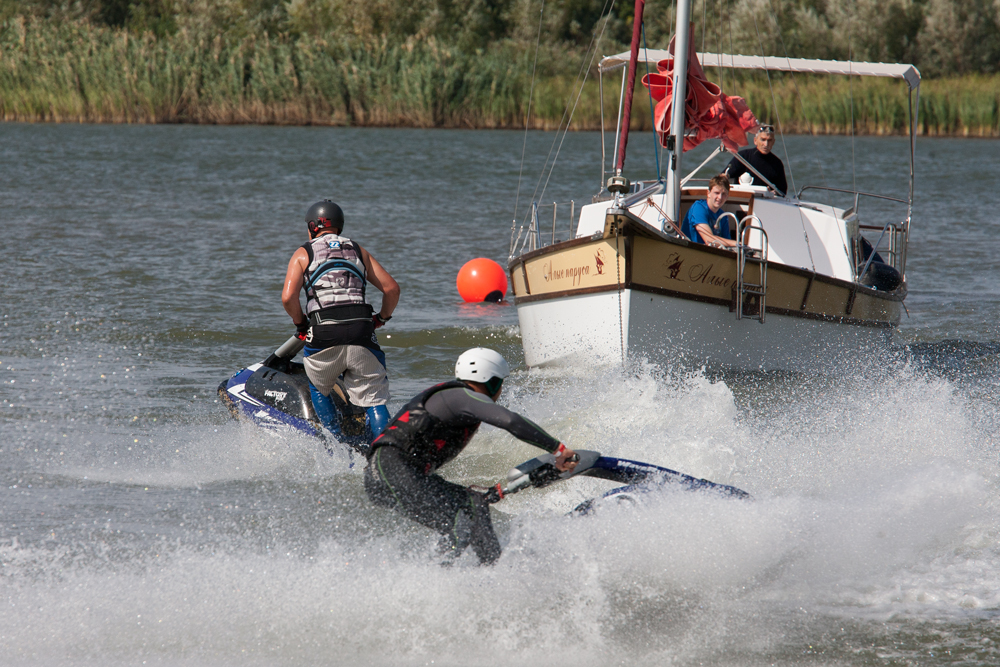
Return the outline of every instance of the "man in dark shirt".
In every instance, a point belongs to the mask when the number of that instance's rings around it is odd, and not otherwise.
[[[739,151],[739,155],[778,189],[778,194],[784,196],[788,190],[783,163],[772,151],[775,140],[774,127],[769,125],[760,125],[754,140],[755,148],[746,148]],[[727,167],[725,173],[733,184],[739,183],[741,174],[748,173],[753,177],[752,185],[768,186],[757,174],[750,173],[744,164],[734,157]]]
[[[556,455],[555,467],[563,472],[575,468],[574,452],[532,422],[495,403],[501,392],[503,380],[509,375],[509,367],[501,355],[487,348],[474,348],[463,353],[456,362],[455,380],[431,387],[410,400],[395,416],[381,435],[372,442],[364,475],[364,485],[369,498],[376,504],[391,508],[442,534],[442,548],[456,558],[470,544],[482,564],[490,564],[500,556],[501,550],[492,526],[486,493],[446,481],[434,471],[455,458],[465,447],[483,422],[505,429],[517,438]]]

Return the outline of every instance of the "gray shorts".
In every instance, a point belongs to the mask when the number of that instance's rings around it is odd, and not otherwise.
[[[357,345],[342,345],[328,348],[309,355],[303,359],[307,375],[310,381],[323,395],[329,395],[337,379],[341,374],[350,399],[353,404],[360,407],[368,407],[387,404],[390,396],[386,369],[372,351],[365,347]]]

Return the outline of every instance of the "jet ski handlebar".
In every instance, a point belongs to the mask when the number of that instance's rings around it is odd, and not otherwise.
[[[656,488],[670,483],[688,491],[706,491],[744,500],[751,500],[751,495],[735,487],[697,478],[663,467],[641,462],[602,456],[599,452],[588,450],[576,450],[577,466],[571,471],[559,471],[555,466],[556,455],[545,454],[520,464],[509,471],[506,479],[487,489],[474,489],[484,494],[486,502],[490,504],[498,502],[508,495],[530,487],[541,488],[558,481],[564,480],[579,474],[628,485],[625,489],[649,484]]]
[[[270,367],[276,362],[282,360],[290,360],[305,346],[305,340],[297,336],[299,335],[293,335],[264,361],[262,365]]]
[[[541,488],[557,481],[563,480],[581,473],[591,468],[601,456],[599,452],[588,450],[576,450],[576,455],[570,460],[577,461],[577,466],[571,471],[560,471],[555,466],[556,454],[545,454],[525,462],[511,469],[508,473],[505,486],[503,481],[496,484],[485,492],[486,501],[491,504],[498,502],[506,496],[529,487]]]

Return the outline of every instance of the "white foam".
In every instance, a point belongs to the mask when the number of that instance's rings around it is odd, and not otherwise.
[[[342,457],[328,457],[311,439],[277,439],[235,426],[153,430],[152,457],[128,459],[123,475],[103,449],[93,465],[61,472],[119,483],[142,481],[182,489],[229,482],[288,484],[325,502],[344,497],[335,514],[287,515],[296,525],[226,524],[221,514],[205,540],[192,535],[139,549],[129,557],[53,542],[56,547],[1,545],[0,662],[26,664],[349,664],[495,664],[499,662],[564,665],[725,663],[740,654],[765,663],[797,628],[819,635],[845,618],[854,623],[986,617],[1000,607],[1000,569],[995,414],[989,405],[945,381],[902,370],[891,381],[831,383],[782,390],[760,380],[759,394],[696,374],[672,376],[647,367],[626,375],[616,372],[523,372],[510,381],[504,401],[571,445],[662,465],[714,481],[739,485],[756,496],[752,503],[680,491],[645,497],[636,506],[608,505],[589,517],[564,517],[576,504],[610,487],[600,480],[580,479],[520,493],[498,504],[497,526],[506,550],[495,568],[477,568],[470,554],[444,569],[433,555],[435,535],[365,501],[359,472]],[[442,472],[461,483],[493,483],[511,466],[539,452],[501,431],[484,428],[468,451]]]

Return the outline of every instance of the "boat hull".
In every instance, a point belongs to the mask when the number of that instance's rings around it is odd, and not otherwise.
[[[538,301],[517,306],[526,364],[530,367],[619,362],[626,356],[662,364],[680,363],[692,367],[708,363],[749,370],[799,370],[835,372],[866,361],[870,355],[885,351],[891,342],[892,328],[886,327],[846,326],[835,322],[769,314],[764,324],[754,319],[736,320],[731,310],[719,306],[629,289],[625,290],[558,299],[554,302]],[[619,297],[622,305],[622,318],[617,318]]]
[[[622,362],[625,357],[644,358],[658,363],[715,364],[750,370],[801,370],[831,372],[887,349],[899,317],[905,286],[893,292],[883,292],[795,267],[771,263],[766,270],[766,293],[763,323],[758,300],[751,296],[743,299],[743,318],[737,318],[737,254],[651,233],[645,225],[622,218],[616,234],[556,244],[514,259],[509,265],[527,366]],[[760,268],[748,266],[746,280],[760,282]]]

